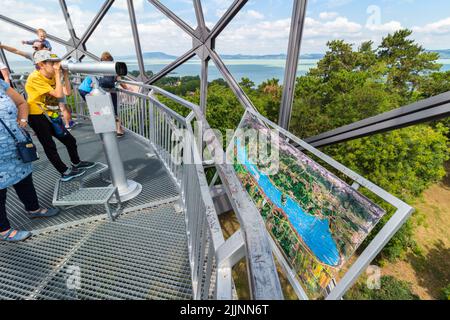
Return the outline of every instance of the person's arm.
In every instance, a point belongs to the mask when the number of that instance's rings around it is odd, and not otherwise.
[[[52,64],[55,71],[55,88],[52,90],[48,92],[48,93],[56,98],[63,98],[64,96],[63,87],[61,82],[61,78],[60,69],[61,69],[60,62]]]
[[[11,84],[10,77],[10,73],[8,68],[4,68],[0,70],[0,71],[2,74],[5,82],[9,84],[10,86]]]
[[[119,84],[123,89],[131,91],[127,84],[123,83],[119,83]],[[119,77],[116,77],[116,81],[118,81],[123,80]]]
[[[27,53],[24,52],[15,48],[5,45],[0,45],[0,49],[3,49],[17,55],[24,56],[22,57],[28,58],[28,57]]]
[[[27,41],[23,40],[22,39],[22,44],[32,45],[36,40],[25,40]]]
[[[71,95],[71,84],[69,78],[69,74],[68,70],[63,70],[64,83],[63,90],[64,95],[69,96]]]
[[[29,111],[29,107],[25,99],[16,91],[12,88],[10,87],[6,92],[9,97],[13,100],[16,105],[18,109],[18,116],[17,120],[19,127],[24,128],[27,126],[28,117]]]
[[[49,41],[48,40],[44,40],[45,46],[49,49],[47,50],[52,51],[52,47]]]

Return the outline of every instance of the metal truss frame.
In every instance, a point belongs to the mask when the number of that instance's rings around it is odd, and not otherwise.
[[[200,107],[196,113],[199,118],[206,120],[208,81],[208,73],[209,61],[213,62],[237,98],[247,111],[254,113],[256,109],[251,101],[227,67],[215,49],[216,40],[246,4],[249,0],[234,0],[230,6],[210,31],[206,24],[201,0],[192,0],[198,27],[193,28],[158,0],[147,1],[174,23],[184,32],[192,38],[192,48],[151,77],[147,77],[143,56],[133,0],[127,0],[127,6],[140,75],[137,80],[150,86],[196,55],[201,61]],[[315,147],[323,146],[402,127],[450,115],[450,92],[417,103],[316,136],[304,140],[309,144]],[[282,99],[280,107],[279,127],[280,131],[286,130],[286,136],[291,137],[291,141],[298,142],[298,147],[308,149],[309,146],[289,135],[287,131],[289,127],[294,96],[296,76],[308,0],[293,0],[293,5],[286,66],[284,77]],[[71,38],[67,40],[48,34],[50,40],[62,45],[68,50],[63,59],[71,58],[81,62],[86,56],[96,61],[100,60],[98,56],[89,51],[86,44],[114,3],[114,0],[105,0],[100,9],[93,19],[84,33],[79,37],[74,28],[65,0],[58,0]],[[349,275],[341,283],[336,291],[329,298],[340,298],[343,293],[354,281],[354,277]],[[0,14],[0,19],[24,30],[35,33],[35,28]],[[354,275],[360,272],[367,262],[374,257],[372,253],[364,257],[364,263],[352,267],[350,274]],[[402,214],[387,234],[395,233],[395,227],[401,224],[406,214]],[[0,58],[7,64],[5,53],[0,49]],[[273,296],[279,296],[279,289],[276,285]],[[377,246],[385,243],[386,236]],[[405,205],[405,213],[410,209]],[[395,203],[399,206],[404,206],[403,203]]]

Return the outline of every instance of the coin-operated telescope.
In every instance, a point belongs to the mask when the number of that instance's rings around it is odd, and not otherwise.
[[[120,199],[115,199],[122,202],[130,200],[139,195],[142,190],[142,186],[137,182],[127,179],[119,150],[116,132],[116,119],[111,94],[99,87],[97,76],[125,76],[127,73],[127,65],[122,62],[96,62],[80,63],[68,61],[61,61],[61,67],[71,73],[76,73],[87,74],[87,76],[92,78],[93,88],[90,94],[86,95],[86,100],[90,114],[95,133],[100,135],[110,171],[113,186],[117,187]]]
[[[67,60],[61,61],[61,69],[67,70],[71,73],[77,73],[93,75],[106,76],[126,76],[128,72],[126,63],[122,62],[112,62],[108,61],[96,62],[74,62]]]

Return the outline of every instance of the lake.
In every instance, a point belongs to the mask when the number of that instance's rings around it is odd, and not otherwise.
[[[267,175],[260,172],[254,163],[249,160],[247,156],[245,147],[241,143],[239,137],[236,141],[237,156],[239,163],[244,165],[253,177],[258,183],[258,185],[274,205],[283,210],[288,218],[290,223],[300,236],[302,240],[320,261],[328,265],[335,266],[339,264],[340,260],[340,256],[335,242],[332,237],[328,219],[321,219],[304,212],[297,202],[286,194],[286,202],[283,206],[281,199],[282,193],[270,180]]]
[[[259,59],[243,60],[232,59],[224,61],[233,76],[239,81],[243,77],[248,77],[257,85],[269,79],[274,78],[280,79],[280,83],[282,83],[284,76],[285,61],[280,59],[273,59],[267,60]],[[200,61],[194,59],[187,62],[172,72],[171,76],[179,76],[200,75]],[[171,60],[151,59],[144,60],[146,70],[151,70],[155,73],[159,71],[172,61]],[[17,73],[33,71],[31,63],[23,59],[23,61],[10,61],[11,68]],[[308,70],[316,66],[319,60],[311,59],[302,59],[299,64],[297,74],[299,76],[306,74]],[[209,81],[223,77],[211,61],[209,65]],[[122,62],[126,62],[130,71],[139,69],[136,60],[126,59]],[[450,59],[442,59],[437,62],[443,64],[442,71],[450,71]]]

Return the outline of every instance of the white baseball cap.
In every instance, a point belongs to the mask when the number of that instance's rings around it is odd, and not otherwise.
[[[38,50],[40,51],[36,51],[33,55],[34,63],[36,64],[40,62],[47,61],[53,61],[58,62],[62,60],[55,54],[47,50]]]

